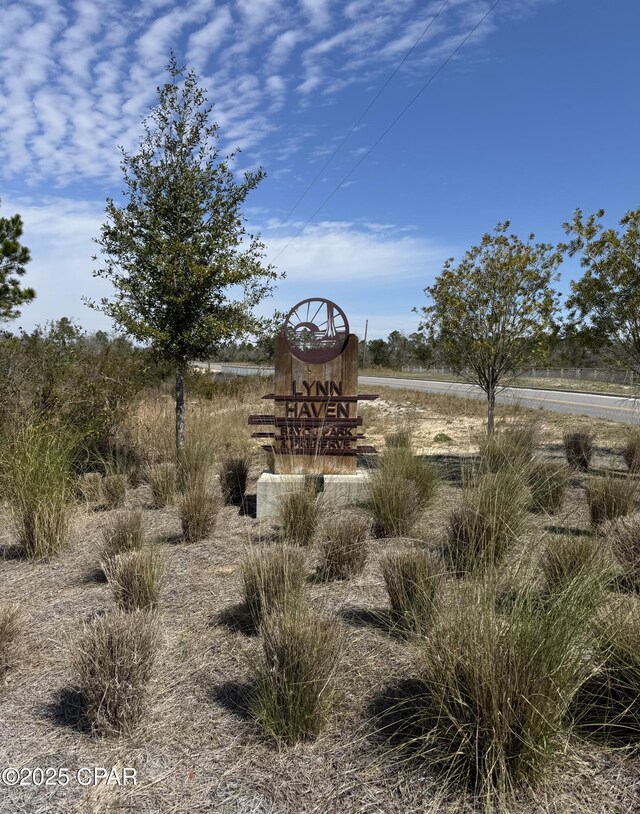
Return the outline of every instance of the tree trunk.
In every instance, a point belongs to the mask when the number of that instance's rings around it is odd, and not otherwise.
[[[176,420],[175,424],[176,434],[176,457],[177,475],[178,483],[181,489],[183,480],[182,476],[183,472],[183,465],[185,442],[185,411],[184,388],[184,377],[185,365],[181,361],[176,368],[175,391],[175,416]]]
[[[494,424],[495,402],[495,387],[492,383],[487,390],[488,409],[487,414],[488,421],[487,426],[488,435],[492,435],[494,432]]]

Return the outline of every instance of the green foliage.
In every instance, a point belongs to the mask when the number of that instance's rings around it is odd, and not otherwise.
[[[625,367],[640,371],[640,332],[637,327],[640,308],[640,209],[629,210],[620,221],[621,230],[606,228],[602,221],[605,213],[603,209],[585,218],[579,208],[573,214],[573,220],[564,224],[564,229],[572,239],[559,247],[571,256],[579,255],[584,272],[581,279],[571,282],[572,293],[566,303],[574,323],[588,322],[588,329],[600,350],[608,350],[611,356]]]
[[[320,543],[320,560],[317,570],[319,578],[327,581],[348,579],[361,573],[366,563],[368,552],[367,541],[370,531],[370,524],[367,519],[355,514],[350,513],[332,518],[323,525]]]
[[[84,714],[93,731],[103,735],[127,733],[136,728],[144,712],[147,700],[148,688],[160,640],[159,624],[156,618],[144,611],[137,611],[130,613],[111,613],[85,625],[83,633],[73,649],[72,658],[78,688],[83,700]]]
[[[432,303],[422,309],[424,320],[421,326],[439,346],[450,365],[463,375],[466,369],[470,370],[469,379],[480,386],[487,395],[488,403],[489,433],[493,431],[493,414],[496,391],[504,380],[527,361],[540,355],[544,349],[544,342],[558,308],[558,296],[552,286],[562,256],[549,244],[533,243],[534,234],[525,243],[515,235],[507,233],[509,221],[497,225],[494,234],[484,234],[479,245],[470,248],[456,267],[452,258],[445,262],[443,270],[433,285],[424,289]]]
[[[15,426],[0,450],[0,467],[3,491],[13,513],[20,545],[25,556],[36,559],[57,554],[66,545],[73,497],[71,467],[74,439],[70,434],[41,422],[30,420]]]
[[[278,740],[291,743],[317,736],[325,725],[335,692],[334,679],[342,644],[339,629],[335,621],[317,617],[302,603],[294,603],[268,617],[261,626],[263,654],[256,671],[256,688],[251,707],[252,713],[268,733]]]
[[[250,191],[264,178],[264,170],[246,171],[238,183],[230,166],[236,154],[220,159],[218,125],[211,121],[211,109],[193,71],[185,73],[172,56],[167,68],[170,80],[159,88],[158,104],[144,121],[145,134],[135,155],[123,151],[122,165],[127,201],[123,206],[108,198],[106,208],[107,219],[96,242],[101,250],[102,264],[95,274],[108,280],[115,290],[115,298],[89,304],[105,312],[123,332],[150,346],[173,365],[176,373],[176,432],[178,464],[184,444],[184,371],[189,360],[209,357],[218,344],[247,332],[258,332],[263,322],[251,311],[271,290],[276,273],[261,263],[265,246],[245,229],[240,209]],[[243,296],[234,299],[239,289]]]
[[[29,249],[19,242],[23,232],[23,223],[20,215],[16,214],[8,218],[0,217],[0,322],[13,320],[20,315],[19,306],[34,299],[37,293],[31,288],[21,288],[19,278],[25,274],[27,264],[31,259]]]
[[[394,624],[405,633],[415,633],[422,635],[428,633],[435,616],[441,572],[433,558],[428,552],[416,550],[387,554],[381,563],[382,572],[389,597]]]

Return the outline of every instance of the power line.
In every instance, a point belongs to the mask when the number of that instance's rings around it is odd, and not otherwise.
[[[299,205],[322,175],[349,138],[378,99],[427,33],[450,1],[444,0],[443,4],[422,31],[411,47],[404,56],[350,129],[303,192],[295,202],[270,239],[275,238]]]
[[[502,0],[496,0],[489,9],[430,77],[427,81],[397,115],[378,138],[366,151],[332,191],[271,261],[275,263],[291,244],[304,230],[340,189],[402,117],[411,107],[470,38],[495,9]]]

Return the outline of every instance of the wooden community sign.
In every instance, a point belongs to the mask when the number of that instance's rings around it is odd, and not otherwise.
[[[358,454],[377,452],[373,447],[360,445],[362,420],[357,414],[358,401],[373,400],[379,396],[358,394],[358,337],[350,333],[346,315],[334,302],[319,298],[311,298],[302,301],[291,309],[276,340],[275,351],[275,392],[262,397],[274,401],[274,413],[269,415],[250,415],[249,425],[273,425],[273,431],[253,432],[252,437],[273,440],[263,448],[275,453],[275,473],[302,474],[355,474]]]

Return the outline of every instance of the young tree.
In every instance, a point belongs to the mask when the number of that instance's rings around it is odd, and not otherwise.
[[[103,266],[93,274],[112,281],[116,297],[91,304],[108,314],[122,331],[152,347],[175,367],[176,442],[179,465],[184,447],[185,406],[184,399],[184,373],[189,361],[211,354],[219,344],[247,332],[260,331],[261,322],[251,310],[270,291],[277,276],[271,267],[262,265],[264,246],[257,237],[246,233],[240,208],[249,192],[264,178],[264,170],[246,171],[242,181],[237,183],[229,166],[236,153],[221,159],[218,147],[218,125],[211,120],[211,109],[194,73],[178,66],[173,54],[167,69],[171,80],[158,89],[159,102],[143,123],[145,132],[136,154],[123,153],[122,167],[128,201],[123,207],[108,198],[106,209],[107,219],[96,242],[101,248]]]
[[[574,212],[572,222],[563,224],[566,233],[573,236],[569,242],[559,246],[571,256],[580,255],[581,264],[585,271],[581,279],[571,283],[572,293],[566,303],[571,315],[570,319],[574,328],[589,320],[585,330],[600,348],[605,348],[616,361],[640,374],[640,209],[628,211],[620,221],[621,231],[603,227],[604,209],[584,219],[580,209]]]
[[[543,351],[545,339],[558,307],[558,296],[551,283],[559,278],[555,273],[562,255],[549,244],[533,244],[534,234],[525,243],[508,231],[510,221],[496,225],[495,234],[484,234],[479,245],[471,247],[456,267],[453,258],[446,260],[442,272],[425,291],[432,303],[422,309],[424,319],[420,326],[436,342],[450,365],[468,380],[480,386],[487,396],[488,408],[488,432],[493,434],[495,400],[498,390],[525,361]]]
[[[20,315],[19,306],[34,299],[36,294],[33,288],[20,288],[20,279],[25,273],[27,263],[31,260],[29,249],[19,242],[23,232],[23,223],[20,215],[16,214],[8,218],[0,217],[0,322],[13,320]]]

